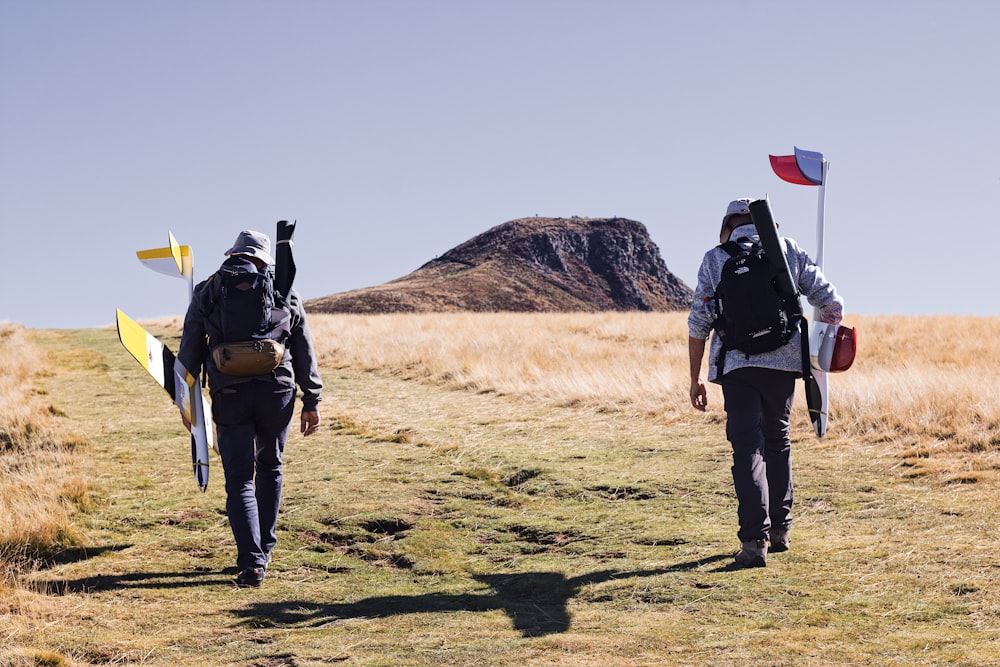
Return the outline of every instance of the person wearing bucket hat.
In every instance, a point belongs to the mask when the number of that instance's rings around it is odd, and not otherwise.
[[[320,423],[319,405],[323,388],[304,308],[296,291],[291,289],[287,297],[273,290],[271,240],[265,233],[249,230],[241,231],[218,271],[195,287],[186,316],[177,358],[197,377],[204,366],[207,372],[217,444],[225,475],[226,511],[237,548],[237,586],[261,586],[277,540],[276,533],[283,483],[283,456],[294,413],[296,386],[301,390],[300,432],[306,437],[316,432]]]
[[[265,266],[273,265],[274,261],[270,254],[271,246],[270,238],[267,235],[260,232],[249,230],[241,231],[235,243],[232,248],[225,252],[226,256],[240,255],[257,259],[263,262]]]
[[[708,381],[721,384],[726,414],[726,436],[731,444],[733,455],[732,475],[738,504],[738,538],[742,545],[735,558],[736,567],[766,567],[769,540],[771,553],[785,551],[790,547],[791,513],[793,501],[790,432],[790,414],[796,378],[801,376],[803,359],[800,336],[793,335],[787,343],[770,351],[748,354],[736,349],[724,349],[718,333],[712,334],[718,319],[715,297],[733,242],[745,249],[760,240],[750,214],[750,198],[741,198],[728,203],[720,232],[720,243],[705,254],[698,272],[698,281],[688,319],[690,376],[690,399],[694,408],[704,412],[708,405],[706,386],[701,375],[707,340],[711,334],[710,359],[721,359],[721,364],[709,363]],[[796,288],[819,312],[821,321],[835,325],[842,320],[844,301],[813,260],[791,238],[783,237],[785,254]]]

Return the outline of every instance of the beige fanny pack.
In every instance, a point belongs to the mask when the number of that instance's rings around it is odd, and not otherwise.
[[[213,361],[220,372],[228,376],[245,377],[263,375],[271,372],[280,364],[285,352],[284,346],[276,341],[268,339],[261,339],[252,341],[220,344],[212,350]]]

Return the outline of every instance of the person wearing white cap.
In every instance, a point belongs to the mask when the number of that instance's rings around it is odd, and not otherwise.
[[[300,433],[309,437],[320,425],[319,405],[323,387],[303,306],[294,288],[285,296],[273,290],[271,243],[266,233],[242,230],[219,270],[196,286],[185,318],[178,358],[195,377],[204,366],[207,371],[219,452],[225,476],[227,514],[237,547],[237,586],[261,586],[277,540],[276,531],[283,481],[283,455],[294,412],[296,384],[302,393]]]
[[[720,232],[720,244],[729,241],[733,230],[737,226],[745,225],[749,220],[750,212],[749,205],[752,200],[747,198],[733,200],[727,207],[727,211],[723,218],[722,225]]]
[[[793,335],[787,343],[773,350],[750,355],[736,349],[724,348],[717,331],[712,337],[709,359],[721,361],[709,364],[708,380],[721,385],[727,414],[726,435],[732,446],[733,456],[732,472],[738,505],[738,537],[742,544],[734,562],[737,567],[766,567],[769,539],[771,552],[785,551],[790,547],[791,511],[793,502],[790,435],[790,414],[796,378],[801,376],[803,361],[800,336]],[[724,266],[731,255],[725,247],[732,241],[745,248],[760,240],[749,212],[750,198],[733,200],[727,207],[720,231],[720,244],[705,254],[698,273],[698,281],[688,319],[689,334],[690,398],[693,407],[704,412],[708,404],[706,387],[701,375],[707,340],[716,325],[715,297]],[[821,321],[838,325],[843,315],[843,300],[812,259],[792,239],[785,237],[783,243],[793,281],[799,291],[821,314]]]

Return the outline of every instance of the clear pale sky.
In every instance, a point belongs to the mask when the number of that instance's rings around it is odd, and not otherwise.
[[[818,189],[782,183],[769,168],[768,154],[791,155],[794,146],[823,153],[828,160],[826,270],[854,314],[998,314],[996,264],[1000,200],[1000,45],[1000,3],[982,1],[688,2],[661,0],[299,0],[109,1],[0,0],[0,218],[6,274],[0,319],[41,328],[91,327],[113,323],[115,306],[138,319],[184,314],[187,298],[185,283],[144,269],[134,252],[166,245],[168,230],[194,249],[196,279],[212,273],[241,228],[273,233],[277,219],[296,219],[297,289],[307,299],[384,282],[408,273],[457,244],[508,220],[530,216],[625,217],[644,222],[670,270],[693,288],[701,257],[717,240],[718,224],[730,198],[769,196],[782,231],[813,251]]]

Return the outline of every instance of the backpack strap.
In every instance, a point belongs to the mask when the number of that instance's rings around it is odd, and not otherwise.
[[[719,248],[725,251],[731,258],[736,256],[745,250],[738,242],[728,241],[717,246]],[[712,297],[714,303],[714,307],[716,315],[716,323],[721,315],[720,300],[717,285]]]
[[[283,345],[291,334],[292,323],[291,325],[292,315],[290,308],[285,303],[279,303],[277,299],[275,301],[275,308],[272,309],[269,321],[270,325],[267,332],[269,335],[280,330],[284,332],[279,338],[272,338]],[[275,314],[281,312],[280,318],[275,319]]]
[[[740,242],[731,240],[716,246],[728,253],[731,258],[735,256],[744,250],[743,246],[740,245]]]
[[[717,369],[716,376],[720,381],[724,373],[725,358],[728,350],[724,342],[720,347],[718,355],[715,362]]]

